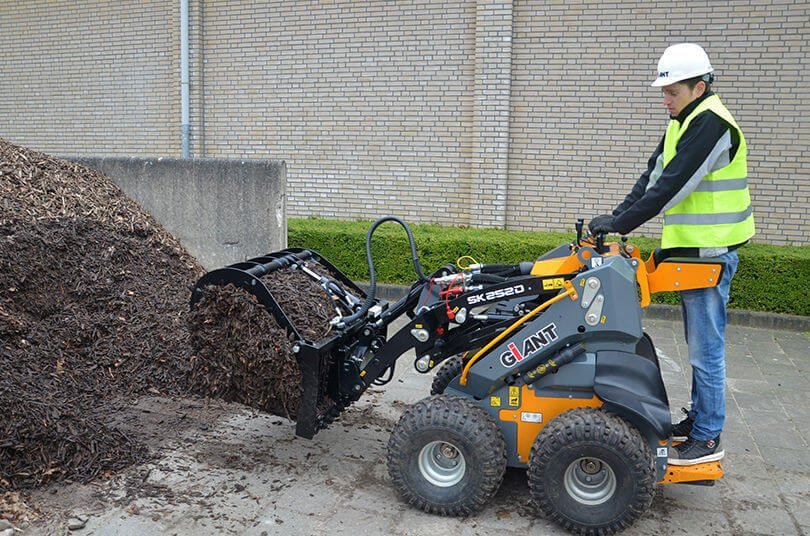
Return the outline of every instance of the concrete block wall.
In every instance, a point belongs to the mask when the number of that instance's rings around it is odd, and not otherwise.
[[[425,0],[315,1],[190,0],[191,150],[194,157],[279,159],[287,162],[289,215],[350,219],[395,214],[412,221],[531,230],[570,230],[573,220],[613,209],[636,180],[667,124],[658,91],[649,87],[659,55],[669,43],[695,40],[706,47],[718,72],[715,89],[735,114],[750,143],[750,178],[760,242],[810,244],[801,225],[810,207],[810,139],[807,58],[810,47],[810,4],[803,0],[664,1],[660,0],[491,0],[434,2]],[[108,156],[178,156],[180,151],[179,5],[152,1],[124,5],[107,0],[55,1],[47,3],[0,2],[0,136],[51,153]],[[643,235],[658,235],[656,219],[641,228]]]
[[[97,169],[111,178],[128,196],[136,201],[156,218],[169,232],[173,234],[206,269],[211,270],[285,248],[287,244],[287,225],[285,209],[286,171],[284,163],[279,161],[158,158],[68,158]]]

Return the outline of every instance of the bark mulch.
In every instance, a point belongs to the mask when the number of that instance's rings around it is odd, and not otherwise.
[[[84,482],[148,458],[148,450],[112,423],[120,406],[143,394],[214,396],[236,401],[293,418],[297,407],[298,366],[291,356],[291,340],[249,295],[224,289],[213,289],[193,315],[187,313],[191,287],[204,271],[173,237],[101,172],[18,146],[0,138],[0,415],[0,492],[34,487],[62,479]],[[334,315],[328,298],[312,280],[289,281],[304,274],[277,272],[267,279],[291,313],[295,325],[313,339],[326,332],[328,319]]]
[[[293,339],[250,293],[230,285],[222,287],[210,286],[204,289],[203,296],[189,317],[189,329],[194,356],[191,361],[191,384],[196,393],[242,403],[275,414],[295,419],[301,397],[301,371],[292,350]],[[300,271],[292,270],[281,270],[265,275],[262,279],[277,300],[292,324],[308,340],[319,340],[329,333],[329,320],[336,314],[327,295],[315,282]]]

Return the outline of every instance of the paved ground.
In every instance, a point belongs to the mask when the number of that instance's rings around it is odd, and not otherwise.
[[[441,518],[405,506],[390,486],[384,459],[389,430],[405,405],[426,396],[431,377],[418,375],[405,357],[395,380],[384,390],[373,391],[329,429],[308,440],[294,437],[292,424],[282,419],[255,413],[235,405],[152,398],[137,401],[127,419],[147,433],[159,457],[154,462],[89,486],[69,485],[39,493],[30,499],[44,510],[41,520],[24,531],[29,534],[63,534],[71,522],[84,527],[70,533],[83,535],[316,534],[464,535],[495,534],[499,536],[564,533],[532,510],[524,471],[508,471],[500,492],[485,511],[468,519]],[[724,435],[726,476],[714,487],[660,486],[649,512],[624,534],[641,535],[684,534],[757,534],[780,535],[810,534],[810,405],[806,399],[810,384],[810,338],[807,334],[730,326],[728,337],[728,423]],[[688,398],[688,369],[680,322],[648,319],[645,324],[658,348],[674,416]]]

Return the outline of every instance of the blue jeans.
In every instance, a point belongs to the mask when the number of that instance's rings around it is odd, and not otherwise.
[[[692,371],[691,399],[692,405],[689,414],[695,419],[691,435],[694,440],[704,440],[713,439],[720,435],[725,421],[725,385],[726,381],[725,356],[726,305],[728,301],[730,285],[739,261],[737,250],[718,256],[727,263],[717,287],[680,291],[685,333]]]

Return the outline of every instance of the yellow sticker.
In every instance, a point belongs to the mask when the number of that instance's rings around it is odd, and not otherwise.
[[[555,278],[551,279],[546,279],[542,281],[544,290],[549,290],[560,289],[564,287],[564,278]]]
[[[516,407],[520,407],[520,388],[516,386],[510,386],[509,389],[509,401],[508,399],[509,406]]]
[[[601,318],[601,324],[605,324],[606,320],[606,316],[604,314]]]
[[[585,280],[583,277],[580,282],[580,286],[583,287],[585,286]]]
[[[490,405],[493,407],[500,407],[501,405],[501,398],[498,396],[491,396],[490,401]]]

